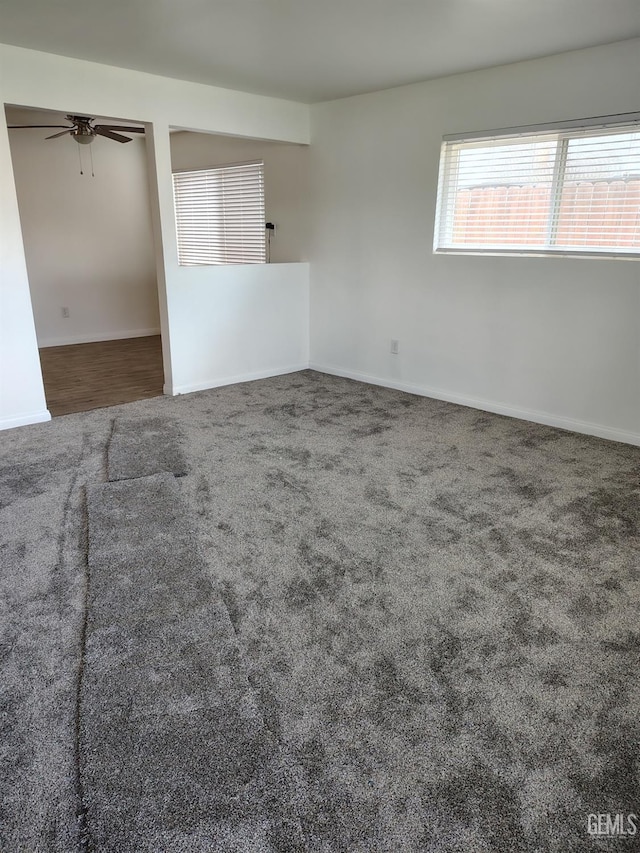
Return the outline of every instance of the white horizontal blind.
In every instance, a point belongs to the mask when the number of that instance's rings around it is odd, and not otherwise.
[[[179,265],[239,264],[265,263],[264,166],[260,161],[201,170],[174,172],[173,178]]]
[[[442,151],[435,244],[435,251],[510,253],[640,255],[640,122],[634,121],[623,125],[599,127],[593,125],[478,139],[449,140],[443,143]]]

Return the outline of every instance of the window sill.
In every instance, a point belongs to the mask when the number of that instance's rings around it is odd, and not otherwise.
[[[433,250],[433,255],[442,255],[504,257],[564,258],[598,260],[615,260],[636,261],[640,260],[640,253],[632,252],[590,252],[586,251],[580,252],[567,251],[521,250],[483,249],[439,248]]]

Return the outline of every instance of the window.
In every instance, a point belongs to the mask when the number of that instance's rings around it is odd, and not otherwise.
[[[497,134],[476,134],[444,139],[442,149],[434,251],[439,252],[505,254],[563,254],[621,256],[640,256],[640,117],[634,116],[623,124],[601,119],[590,122],[568,122],[562,126],[520,129]]]
[[[192,171],[180,171],[173,174],[179,264],[183,266],[201,265],[265,263],[265,246],[264,172],[263,161]]]

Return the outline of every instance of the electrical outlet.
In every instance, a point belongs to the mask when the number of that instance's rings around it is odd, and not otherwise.
[[[396,339],[392,339],[390,343],[390,350],[391,354],[398,354],[399,352],[399,341]]]
[[[61,308],[61,312],[62,318],[68,319],[70,316],[70,312],[68,307],[65,306]]]

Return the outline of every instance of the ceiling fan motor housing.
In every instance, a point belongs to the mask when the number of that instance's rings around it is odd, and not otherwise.
[[[73,115],[67,115],[66,118],[71,122],[77,126],[70,134],[78,144],[88,144],[92,143],[97,133],[90,123],[92,119],[90,117]]]

